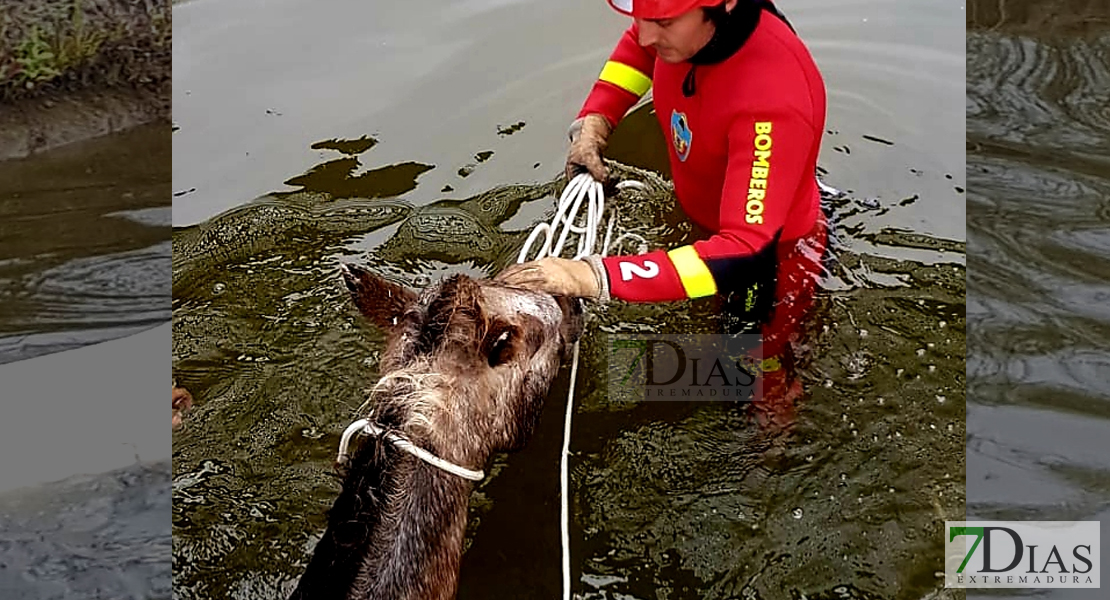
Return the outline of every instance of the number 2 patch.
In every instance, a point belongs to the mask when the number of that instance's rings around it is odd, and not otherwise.
[[[622,281],[628,282],[635,276],[648,279],[656,277],[660,271],[659,265],[655,262],[650,260],[645,260],[642,266],[632,262],[623,262],[619,263]]]

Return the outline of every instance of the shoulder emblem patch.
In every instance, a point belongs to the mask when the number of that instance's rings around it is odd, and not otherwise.
[[[687,158],[692,144],[692,134],[685,114],[672,109],[671,122],[671,136],[675,151],[680,161],[684,162]]]

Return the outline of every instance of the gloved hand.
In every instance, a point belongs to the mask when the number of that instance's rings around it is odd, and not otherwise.
[[[602,160],[602,152],[607,146],[607,142],[611,129],[607,119],[599,114],[590,114],[574,121],[569,130],[571,144],[569,149],[565,168],[568,181],[578,174],[581,168],[585,168],[599,183],[606,183],[608,176],[608,171]]]
[[[608,281],[599,256],[589,256],[582,260],[574,260],[551,257],[513,265],[502,271],[494,279],[508,285],[533,289],[555,294],[589,299],[603,302],[609,300]]]

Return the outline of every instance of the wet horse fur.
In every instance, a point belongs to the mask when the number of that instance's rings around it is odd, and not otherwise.
[[[343,278],[363,316],[389,332],[380,367],[382,376],[372,392],[372,421],[385,430],[401,433],[419,446],[440,457],[470,469],[481,469],[495,452],[517,451],[525,445],[537,422],[544,399],[569,347],[581,332],[581,312],[574,301],[456,274],[419,296],[358,267],[342,265]],[[291,599],[401,600],[455,598],[472,482],[429,465],[379,436],[365,438],[347,466],[341,492],[328,515],[328,525]]]

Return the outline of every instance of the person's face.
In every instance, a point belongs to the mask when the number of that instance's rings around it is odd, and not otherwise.
[[[639,29],[639,45],[646,47],[652,47],[660,59],[668,63],[678,63],[689,59],[708,43],[715,31],[715,26],[707,17],[702,9],[696,8],[673,18],[658,20],[638,18],[635,19]],[[731,0],[725,5],[728,10],[735,6],[737,0]]]

